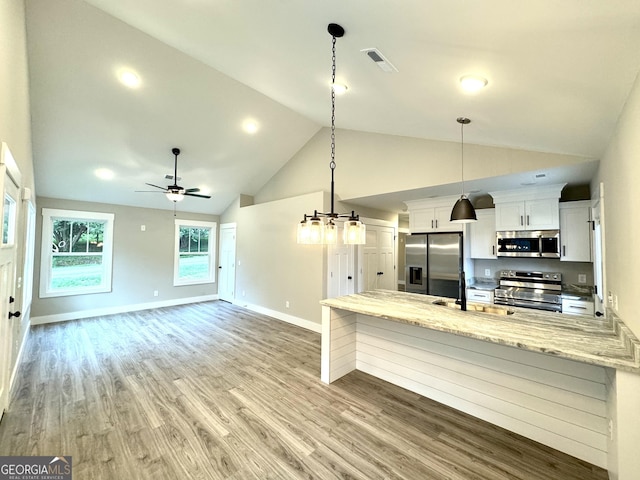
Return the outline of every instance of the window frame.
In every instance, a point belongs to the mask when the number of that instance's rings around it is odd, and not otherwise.
[[[217,222],[200,221],[180,219],[175,219],[174,246],[174,273],[173,286],[183,286],[204,284],[216,282],[216,253],[217,231]],[[207,279],[189,280],[179,278],[180,242],[180,228],[210,228],[208,248],[208,256],[209,262],[208,275]]]
[[[40,298],[45,298],[100,293],[108,293],[112,291],[113,251],[113,235],[115,214],[111,213],[42,208],[42,235],[40,277],[40,289],[39,294]],[[68,289],[51,289],[53,253],[51,246],[51,240],[53,233],[53,224],[54,220],[63,220],[93,222],[104,222],[102,261],[103,272],[101,284],[96,286],[67,288]]]

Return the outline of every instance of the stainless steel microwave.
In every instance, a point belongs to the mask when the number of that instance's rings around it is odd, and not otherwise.
[[[560,258],[560,234],[559,230],[539,230],[535,231],[500,231],[496,233],[497,237],[497,257],[507,257]]]

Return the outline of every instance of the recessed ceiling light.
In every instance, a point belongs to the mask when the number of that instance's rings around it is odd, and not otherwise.
[[[460,78],[460,82],[461,86],[466,92],[473,93],[478,91],[485,87],[488,83],[487,79],[482,77],[471,75],[467,75]]]
[[[346,93],[348,89],[347,85],[336,83],[332,85],[333,91],[334,91],[336,95],[342,95]]]
[[[123,69],[119,71],[118,76],[121,83],[130,88],[137,88],[141,85],[141,80],[138,74],[131,70],[127,69]]]
[[[255,134],[258,131],[259,127],[257,122],[253,120],[246,120],[243,124],[243,130],[247,133],[251,134]]]
[[[115,176],[114,172],[112,170],[105,168],[99,168],[94,171],[95,175],[99,178],[103,180],[110,180],[114,178]]]

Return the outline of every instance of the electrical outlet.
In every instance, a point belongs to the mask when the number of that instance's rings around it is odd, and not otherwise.
[[[586,284],[586,274],[578,274],[578,283],[581,284]]]
[[[485,269],[484,273],[485,277],[490,277],[491,275],[491,271],[488,267],[487,269]]]
[[[146,232],[146,225],[141,225],[140,228],[140,230],[144,232],[145,230]]]
[[[613,306],[613,293],[610,291],[609,290],[607,297],[607,299],[609,306]]]
[[[614,296],[614,309],[617,313],[618,311],[618,296],[616,293]]]
[[[289,301],[286,301],[285,303],[285,307],[288,308],[290,308],[290,304]]]
[[[158,297],[159,293],[159,291],[158,290],[154,290],[153,292],[153,296],[156,297]]]

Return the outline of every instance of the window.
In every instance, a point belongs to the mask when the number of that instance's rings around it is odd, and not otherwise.
[[[43,208],[42,248],[40,296],[47,297],[106,292],[111,291],[113,228],[114,214],[61,210]]]
[[[175,220],[175,251],[174,274],[174,286],[215,282],[215,256],[216,222],[205,222],[182,220]]]

